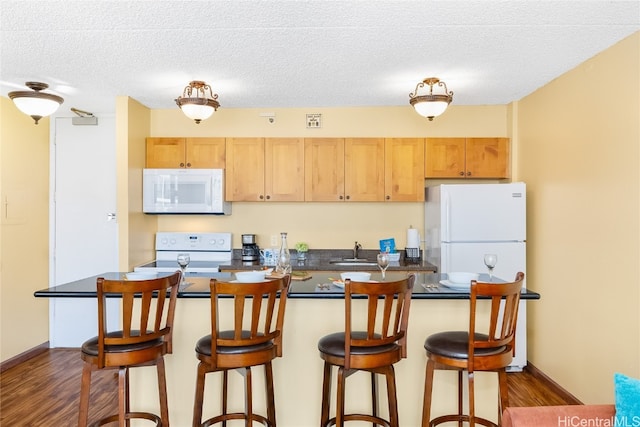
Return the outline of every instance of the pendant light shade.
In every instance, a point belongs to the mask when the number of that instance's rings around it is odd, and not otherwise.
[[[192,81],[185,88],[182,95],[175,100],[176,103],[187,117],[195,121],[196,124],[211,117],[220,105],[217,100],[218,95],[212,93],[211,87],[202,81]],[[209,97],[206,95],[208,90]]]
[[[9,97],[14,103],[19,110],[33,118],[36,125],[41,118],[52,115],[64,101],[60,96],[42,92],[41,91],[49,87],[47,84],[38,82],[26,82],[26,86],[33,90],[31,91],[15,91],[8,94]]]
[[[435,77],[425,79],[416,86],[415,92],[410,94],[410,104],[413,106],[417,113],[431,121],[436,117],[443,114],[452,100],[453,92],[448,90],[446,84]],[[426,86],[429,86],[429,92],[425,94],[419,95],[418,90]],[[434,94],[434,86],[442,87],[444,92],[440,94]]]

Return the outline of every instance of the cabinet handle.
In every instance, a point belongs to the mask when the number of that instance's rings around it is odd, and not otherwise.
[[[259,197],[260,200],[263,200],[264,198],[263,194],[262,196],[261,194]]]
[[[386,200],[390,200],[391,198],[388,194],[386,197]]]
[[[344,198],[341,194],[339,197],[340,200],[343,200]]]
[[[268,201],[270,199],[270,195],[267,195],[266,198]]]
[[[191,167],[191,163],[187,163],[187,167]]]
[[[460,176],[464,176],[464,172],[462,171],[460,172],[459,173]]]
[[[346,197],[347,200],[350,200],[350,196],[348,194]]]
[[[467,172],[467,176],[471,176],[471,172]]]
[[[181,162],[180,165],[181,168],[185,167],[185,164]]]

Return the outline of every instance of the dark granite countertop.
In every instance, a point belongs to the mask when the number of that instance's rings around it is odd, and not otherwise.
[[[340,271],[321,271],[314,272],[310,270],[311,277],[305,281],[293,280],[290,287],[289,298],[310,299],[344,299],[344,290],[338,285],[334,284],[334,279],[340,277]],[[96,281],[99,276],[109,279],[124,279],[126,273],[120,272],[109,272],[65,284],[40,290],[34,293],[34,297],[85,298],[96,298]],[[411,273],[417,275],[412,298],[417,299],[469,299],[469,291],[446,287],[439,282],[447,276],[429,272]],[[209,286],[210,278],[214,277],[223,280],[233,280],[233,273],[226,273],[211,273],[206,277],[187,277],[188,285],[182,285],[178,294],[178,298],[210,298]],[[386,280],[397,280],[406,276],[407,272],[399,271],[387,271]],[[520,298],[527,300],[536,300],[540,298],[540,294],[524,289]],[[380,271],[372,273],[371,280],[381,280]],[[481,273],[480,280],[487,281],[489,276]],[[497,281],[501,280],[493,278]]]
[[[358,258],[368,260],[374,265],[343,265],[337,266],[331,262],[347,258],[352,258],[354,253],[350,250],[310,250],[307,254],[307,258],[304,262],[297,261],[295,249],[291,251],[292,267],[293,271],[361,271],[380,272],[376,264],[376,256],[380,251],[363,249],[359,251]],[[391,261],[387,271],[390,272],[395,271],[436,272],[438,267],[423,260],[413,260],[404,258],[404,251],[401,251],[399,261]],[[242,261],[241,256],[241,250],[234,250],[232,263],[220,266],[220,272],[231,271],[258,269],[265,266],[258,261],[250,262]]]

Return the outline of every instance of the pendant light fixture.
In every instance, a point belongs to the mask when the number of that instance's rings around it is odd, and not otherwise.
[[[203,81],[192,81],[185,88],[182,95],[175,100],[176,103],[187,117],[194,120],[197,125],[203,120],[207,119],[217,110],[220,105],[217,100],[218,95],[212,93],[212,88]],[[209,94],[207,98],[207,90]]]
[[[54,113],[64,101],[60,96],[42,92],[41,91],[48,88],[48,84],[37,82],[25,82],[26,86],[33,90],[31,91],[15,91],[8,94],[9,97],[20,111],[32,117],[37,125],[39,120]]]
[[[429,121],[445,112],[453,97],[453,92],[448,90],[446,84],[435,77],[430,77],[417,84],[415,92],[410,94],[410,103],[415,109],[417,113],[424,117],[427,117]],[[418,90],[426,86],[429,86],[429,90],[428,94],[419,95]],[[434,94],[434,86],[443,87],[444,94]]]

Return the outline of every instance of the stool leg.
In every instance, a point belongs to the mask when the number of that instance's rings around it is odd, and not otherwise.
[[[385,374],[387,382],[387,389],[389,409],[389,420],[391,427],[399,427],[399,420],[397,402],[397,393],[395,379],[395,373],[393,365],[391,365],[385,370]]]
[[[344,367],[340,366],[338,370],[337,385],[336,420],[336,427],[344,427],[344,414],[345,392],[345,384],[346,378],[345,371]]]
[[[320,427],[325,427],[329,419],[330,405],[331,382],[332,378],[332,369],[331,365],[327,361],[324,364],[323,384],[322,395],[321,420]]]
[[[372,409],[372,415],[377,418],[378,412],[378,392],[377,387],[376,374],[373,372],[370,373],[371,377],[371,387]],[[374,422],[373,427],[376,427],[376,424]]]
[[[244,369],[245,383],[245,417],[246,415],[245,423],[245,427],[251,427],[252,423],[253,414],[252,403],[252,381],[251,368],[249,367]]]
[[[509,405],[508,389],[507,374],[505,369],[498,370],[499,388],[499,402],[498,425],[501,426],[502,424],[502,413]]]
[[[273,375],[272,366],[271,362],[267,362],[264,367],[265,373],[266,392],[267,406],[267,418],[271,425],[270,427],[276,427],[276,422],[275,399],[274,394]]]
[[[118,384],[118,422],[120,427],[125,427],[125,415],[127,411],[127,404],[126,406],[128,383],[127,385],[128,369],[125,367],[119,367]]]
[[[423,401],[422,427],[429,427],[430,421],[430,414],[432,398],[432,392],[434,372],[434,363],[428,358],[426,365],[425,379]]]
[[[474,382],[474,372],[468,372],[468,379],[469,411],[469,427],[475,427],[475,405]]]
[[[204,394],[204,390],[206,369],[204,364],[201,362],[199,362],[197,370],[196,391],[194,401],[193,418],[192,427],[200,427],[202,423],[202,413]]]
[[[79,416],[78,423],[78,427],[87,427],[88,421],[88,413],[92,368],[91,364],[84,362],[83,367],[81,384],[80,403]]]
[[[463,413],[463,375],[464,371],[460,370],[458,372],[458,414],[459,418],[458,425],[459,427],[463,427],[463,423],[462,419]]]
[[[159,397],[162,425],[162,427],[169,427],[169,416],[168,409],[167,390],[164,359],[165,358],[161,357],[157,360],[157,369],[158,381]]]
[[[228,372],[229,371],[225,370],[223,371],[222,392],[221,396],[222,402],[222,414],[225,415],[227,414],[227,404],[228,376]],[[222,427],[226,427],[226,420],[222,420]]]

